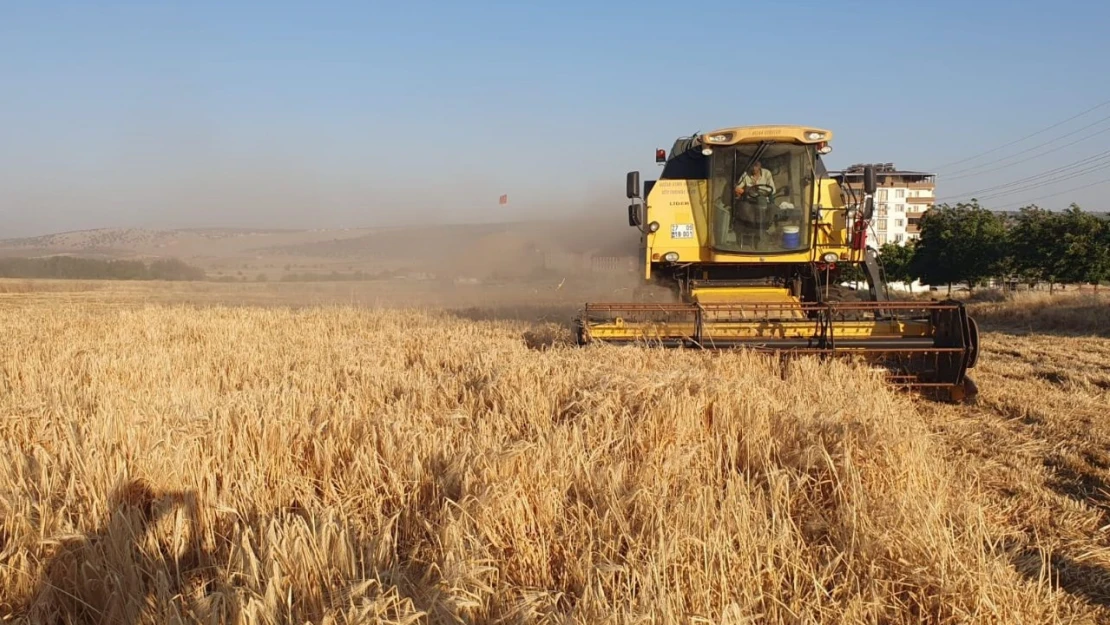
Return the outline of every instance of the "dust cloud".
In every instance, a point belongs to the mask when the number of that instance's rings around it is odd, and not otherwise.
[[[451,284],[437,293],[436,304],[448,308],[469,307],[474,314],[523,319],[534,317],[550,318],[552,312],[567,313],[587,301],[630,301],[643,272],[640,258],[640,231],[627,224],[627,202],[621,193],[594,191],[579,202],[560,202],[528,212],[543,218],[474,227],[464,234],[461,228],[454,235],[465,241],[457,253],[449,253],[444,247],[424,249],[430,273],[451,279]]]
[[[264,157],[254,148],[234,150],[215,135],[198,130],[192,136],[151,134],[136,139],[96,172],[57,166],[54,173],[68,181],[65,186],[51,185],[45,176],[22,176],[19,167],[0,175],[6,189],[3,204],[23,207],[0,239],[109,228],[121,233],[63,237],[65,243],[18,251],[20,255],[81,254],[90,250],[118,258],[176,258],[204,268],[212,278],[228,281],[167,290],[170,300],[202,303],[307,305],[337,303],[465,309],[477,315],[548,316],[552,309],[566,311],[587,301],[629,301],[642,271],[639,230],[628,225],[623,175],[606,176],[604,182],[572,181],[565,186],[510,195],[509,206],[498,206],[499,186],[493,176],[474,171],[462,182],[391,180],[383,183],[370,172],[362,180],[337,174],[327,162],[299,156],[273,141]],[[255,230],[239,236],[201,235],[180,229],[237,229]],[[296,233],[254,236],[272,229],[304,230],[303,238]],[[97,176],[126,168],[130,179]],[[287,274],[314,275],[312,280],[285,281]],[[370,279],[332,279],[358,273]]]

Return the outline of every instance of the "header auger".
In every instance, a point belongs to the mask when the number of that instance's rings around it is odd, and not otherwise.
[[[677,140],[669,155],[658,149],[656,160],[664,165],[658,180],[645,183],[641,194],[639,172],[628,173],[629,224],[641,231],[645,291],[664,287],[673,300],[587,304],[577,320],[577,343],[601,342],[709,349],[744,348],[787,354],[856,357],[885,369],[892,384],[928,390],[956,401],[976,395],[975,386],[966,373],[978,360],[978,330],[960,301],[890,301],[874,250],[866,245],[877,184],[874,168],[865,167],[862,189],[856,190],[830,177],[820,157],[829,152],[830,131],[800,126],[753,126],[729,128]],[[862,273],[870,287],[864,292],[839,286],[848,269]]]

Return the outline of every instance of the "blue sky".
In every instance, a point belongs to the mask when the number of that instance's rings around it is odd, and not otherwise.
[[[654,148],[669,147],[674,137],[719,126],[795,122],[834,130],[832,168],[867,161],[931,170],[1010,142],[1110,100],[1108,2],[957,2],[641,2],[318,2],[222,3],[199,0],[185,3],[6,1],[0,9],[0,208],[10,236],[83,228],[227,226],[334,227],[437,221],[501,220],[589,210],[624,219],[623,176],[631,168],[652,176]],[[1110,103],[1064,125],[979,158],[939,169],[941,197],[1015,181],[1106,152],[1110,131],[1086,140],[1086,135],[1110,127]],[[1110,177],[1110,168],[998,198],[993,204],[1009,205]],[[1073,202],[1106,211],[1108,183],[1041,201],[1051,208]],[[1090,129],[1011,158],[1004,158],[1089,124]],[[510,194],[509,207],[496,204],[500,193]]]

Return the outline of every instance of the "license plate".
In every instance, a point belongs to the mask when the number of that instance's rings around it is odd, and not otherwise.
[[[694,236],[694,231],[693,224],[674,224],[672,226],[671,239],[692,239]]]

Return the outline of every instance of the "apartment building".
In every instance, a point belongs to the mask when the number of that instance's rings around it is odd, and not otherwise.
[[[873,224],[873,232],[869,235],[874,238],[876,246],[891,243],[903,244],[920,236],[920,220],[925,211],[932,206],[935,200],[935,174],[915,171],[898,170],[893,163],[873,164],[876,171],[877,186]],[[855,164],[842,171],[830,172],[830,176],[842,183],[846,183],[859,192],[862,188],[863,164]]]

